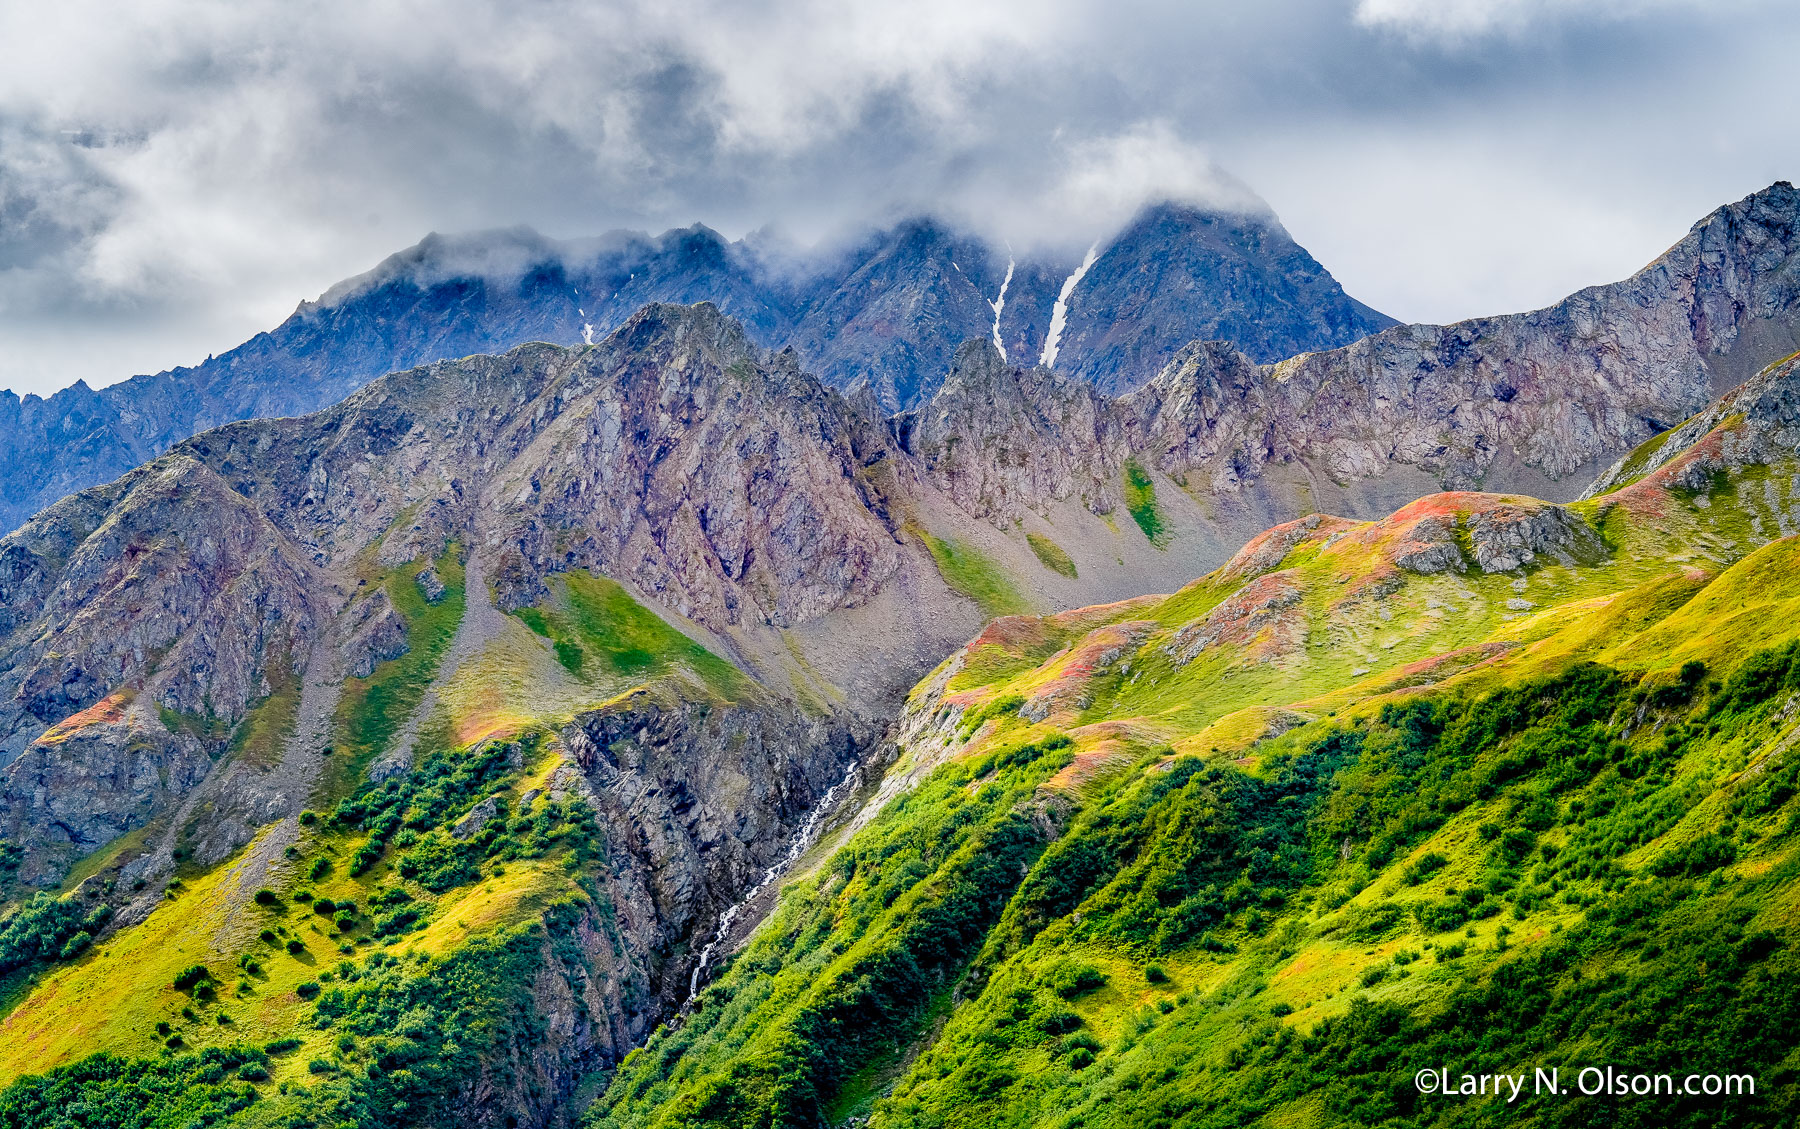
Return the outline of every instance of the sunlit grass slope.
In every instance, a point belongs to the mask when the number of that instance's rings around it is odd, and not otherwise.
[[[785,895],[781,908],[685,1019],[626,1062],[589,1114],[592,1127],[841,1124],[854,1117],[879,1127],[1470,1124],[1783,1124],[1800,1114],[1800,821],[1799,537],[1766,542],[1799,503],[1790,465],[1720,473],[1706,492],[1672,490],[1657,474],[1560,512],[1525,498],[1434,495],[1376,523],[1316,517],[1268,531],[1223,568],[1174,594],[1056,616],[999,618],[914,690],[902,766],[925,776]],[[1497,1070],[1593,1063],[1647,1070],[1746,1070],[1759,1075],[1756,1099],[1553,1099],[1426,1101],[1409,1083],[1422,1066]],[[947,888],[957,844],[1010,826],[1021,836],[1003,873]],[[1496,525],[1549,543],[1494,572]]]

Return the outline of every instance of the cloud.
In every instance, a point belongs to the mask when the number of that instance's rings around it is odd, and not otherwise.
[[[1726,0],[1357,0],[1355,20],[1364,26],[1396,30],[1419,39],[1458,43],[1497,33],[1520,34],[1532,28],[1572,21],[1623,22],[1678,9],[1699,10],[1705,4],[1720,4]]]
[[[772,223],[804,242],[919,210],[937,210],[1014,244],[1084,245],[1151,196],[1178,195],[1246,209],[1267,201],[1357,296],[1404,318],[1446,318],[1549,301],[1574,276],[1640,264],[1708,208],[1782,176],[1800,141],[1778,46],[1800,21],[1790,6],[1756,0],[1614,0],[1593,4],[1538,0],[1264,0],[1255,6],[1083,0],[936,0],[879,6],[806,0],[641,0],[213,2],[67,0],[0,6],[0,384],[46,392],[81,376],[96,384],[220,352],[426,234],[530,225],[555,238],[706,222],[733,236]],[[1536,217],[1612,216],[1503,263],[1463,261],[1517,248]]]

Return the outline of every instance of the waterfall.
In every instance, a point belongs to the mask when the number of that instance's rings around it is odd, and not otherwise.
[[[725,910],[721,915],[711,940],[701,949],[696,966],[691,976],[689,993],[680,1010],[685,1013],[700,988],[702,978],[716,949],[729,941],[731,929],[744,908],[787,871],[811,846],[821,823],[845,793],[853,790],[861,780],[861,763],[852,763],[842,780],[828,790],[811,810],[799,829],[790,840],[786,852],[739,901]]]

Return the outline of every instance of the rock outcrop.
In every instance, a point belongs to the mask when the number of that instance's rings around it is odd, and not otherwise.
[[[1715,475],[1747,466],[1771,463],[1800,453],[1800,355],[1791,355],[1771,365],[1689,419],[1619,460],[1596,480],[1583,497],[1592,497],[1612,492],[1648,476],[1660,485],[1698,492],[1709,490]]]

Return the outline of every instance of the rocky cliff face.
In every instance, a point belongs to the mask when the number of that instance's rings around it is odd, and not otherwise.
[[[976,620],[908,529],[914,522],[1004,549],[1029,519],[1082,548],[1067,513],[1110,515],[1121,506],[1128,459],[1156,472],[1172,506],[1187,486],[1217,500],[1255,491],[1286,465],[1314,465],[1351,484],[1412,467],[1450,482],[1514,464],[1560,474],[1643,427],[1643,406],[1790,323],[1781,216],[1793,193],[1780,189],[1697,231],[1627,289],[1589,292],[1549,312],[1439,330],[1405,327],[1341,350],[1263,367],[1224,344],[1191,345],[1147,387],[1115,400],[1062,370],[1008,365],[986,337],[958,349],[941,389],[925,406],[885,420],[869,392],[847,399],[805,372],[795,352],[769,353],[714,307],[650,306],[594,347],[538,345],[395,373],[314,416],[227,424],[121,478],[63,501],[0,542],[0,836],[26,847],[20,879],[53,884],[78,859],[134,830],[203,811],[213,832],[195,847],[218,859],[299,806],[318,769],[317,727],[268,766],[232,758],[232,735],[285,678],[330,687],[407,651],[387,597],[360,591],[358,576],[464,545],[501,610],[542,603],[553,578],[579,569],[614,578],[732,656],[783,700],[803,670],[825,698],[860,668],[891,667],[907,682]],[[855,709],[826,709],[835,737],[780,736],[764,724],[708,737],[710,720],[669,707],[657,748],[690,749],[660,767],[625,769],[617,735],[564,734],[610,821],[638,853],[639,901],[659,908],[633,952],[670,949],[762,864],[771,843],[842,765]],[[1592,550],[1523,510],[1481,514],[1471,561],[1451,528],[1417,530],[1416,571],[1502,568],[1525,553],[1580,556]],[[1687,427],[1703,440],[1737,417],[1751,422],[1734,449],[1792,443],[1782,382],[1764,380]],[[763,759],[719,763],[715,797],[690,808],[670,787],[716,739]],[[1164,550],[1121,540],[1112,597],[1152,588]],[[1192,574],[1221,561],[1184,542],[1181,568]],[[1558,379],[1586,390],[1556,398]]]
[[[1119,498],[1118,472],[1128,451],[1115,406],[1091,386],[1042,367],[1019,370],[1006,364],[989,341],[975,340],[961,348],[941,389],[926,405],[895,417],[889,424],[898,446],[916,462],[916,470],[969,514],[1007,527],[1028,510],[1042,511],[1049,503],[1074,498],[1094,512],[1112,512]]]
[[[1700,493],[1709,492],[1715,476],[1752,466],[1768,464],[1800,455],[1800,358],[1789,356],[1758,373],[1682,424],[1644,444],[1614,464],[1594,481],[1584,498],[1615,491],[1644,478],[1654,478],[1662,485]]]
[[[600,898],[583,903],[577,915],[549,921],[541,968],[530,987],[533,1037],[502,1048],[487,1071],[468,1083],[461,1125],[566,1125],[568,1098],[584,1075],[617,1062],[686,1001],[699,950],[723,912],[783,856],[815,804],[867,750],[874,733],[835,721],[809,719],[790,707],[771,705],[739,707],[661,702],[647,692],[610,708],[579,715],[560,735],[575,764],[551,780],[552,797],[583,797],[595,813],[612,863],[598,876]]]
[[[1548,311],[1445,328],[1399,327],[1343,349],[1262,367],[1221,343],[1189,345],[1149,386],[1115,400],[1059,370],[1006,365],[988,339],[961,348],[940,391],[927,405],[884,422],[866,394],[859,408],[804,372],[794,352],[767,353],[714,308],[651,307],[596,347],[536,346],[398,373],[316,416],[228,425],[194,439],[118,482],[65,500],[1,543],[0,743],[17,779],[0,800],[4,833],[32,842],[66,842],[42,876],[168,806],[164,792],[140,784],[57,786],[65,745],[43,735],[116,694],[130,695],[102,732],[162,750],[158,779],[191,779],[196,748],[219,754],[222,737],[330,632],[343,634],[350,676],[405,650],[378,606],[350,600],[349,564],[368,549],[389,566],[431,554],[454,539],[484,556],[503,610],[540,601],[547,577],[581,568],[616,579],[705,631],[742,634],[740,658],[788,647],[768,633],[805,628],[843,642],[833,617],[860,616],[852,650],[832,652],[832,665],[918,661],[889,594],[929,587],[950,603],[934,564],[905,531],[910,520],[945,529],[972,518],[1011,538],[1027,514],[1048,522],[1065,503],[1104,516],[1119,508],[1128,459],[1214,501],[1268,494],[1275,500],[1234,519],[1215,509],[1213,539],[1185,545],[1187,570],[1214,566],[1250,520],[1294,517],[1319,503],[1270,490],[1293,467],[1379,498],[1380,483],[1405,470],[1450,487],[1561,477],[1620,448],[1707,391],[1715,368],[1793,324],[1792,190],[1780,186],[1716,216],[1628,284],[1586,292]],[[1087,599],[1128,594],[1156,583],[1120,553],[1120,572]],[[945,620],[927,651],[962,628]]]
[[[611,865],[593,877],[605,891],[550,937],[531,999],[543,1032],[509,1049],[509,1073],[471,1081],[469,1124],[550,1124],[580,1070],[611,1061],[678,1004],[713,925],[786,846],[848,764],[876,747],[897,695],[853,690],[863,670],[882,667],[908,683],[989,615],[949,586],[999,574],[1041,610],[1146,591],[1170,568],[1193,576],[1222,561],[1237,537],[1190,538],[1209,520],[1181,482],[1211,505],[1349,444],[1401,408],[1339,388],[1331,378],[1369,345],[1263,368],[1224,344],[1193,345],[1145,389],[1111,400],[1071,373],[1006,364],[988,338],[960,347],[940,391],[923,407],[884,420],[870,389],[846,398],[805,372],[796,354],[765,351],[715,307],[649,306],[596,346],[534,345],[393,374],[314,416],[235,423],[195,437],[143,468],[54,505],[0,544],[0,729],[10,760],[0,772],[0,835],[24,848],[18,878],[51,886],[81,857],[146,827],[156,835],[117,877],[148,884],[115,918],[127,928],[154,913],[178,841],[204,863],[224,859],[273,826],[233,865],[243,896],[278,870],[319,773],[342,683],[411,651],[397,605],[417,596],[442,607],[447,581],[430,570],[382,591],[369,578],[461,548],[468,606],[421,703],[385,749],[414,739],[431,694],[452,695],[456,671],[492,660],[519,672],[481,686],[549,716],[562,762],[543,787],[595,811]],[[501,609],[549,609],[581,569],[618,580],[675,626],[738,663],[748,690],[724,694],[679,670],[644,691],[572,681],[556,643]],[[1554,506],[1458,495],[1449,511],[1406,509],[1366,535],[1393,573],[1480,576],[1606,554],[1587,525]],[[1292,659],[1309,641],[1297,583],[1276,567],[1300,539],[1328,540],[1347,524],[1314,517],[1271,532],[1232,562],[1253,583],[1170,643],[1185,669],[1208,662],[1222,643],[1259,641],[1261,659]],[[1678,487],[1797,445],[1788,362],[1753,382],[1614,474],[1685,475]],[[1542,440],[1545,396],[1514,391],[1533,410],[1493,415],[1479,450],[1548,471],[1591,436],[1580,429]],[[1152,626],[1110,607],[1101,631],[1076,612],[1045,622],[1084,641],[1068,670],[1098,677],[1143,644]],[[893,788],[947,747],[968,702],[946,693],[953,661],[900,720],[918,756]],[[1166,508],[1200,515],[1162,547],[1111,515],[1125,500],[1129,459],[1154,478]],[[1459,373],[1499,372],[1526,330],[1499,326],[1435,381],[1416,381],[1415,404],[1443,404]],[[1353,484],[1409,468],[1447,476],[1459,465],[1415,442],[1337,469]],[[235,752],[243,720],[274,702],[280,685],[298,700],[266,762]],[[1083,708],[1080,678],[1036,686],[1023,717]],[[1025,529],[1054,533],[1082,563],[1079,583],[1023,547]],[[1770,298],[1768,320],[1740,323],[1726,362],[1791,308]],[[1030,625],[1003,616],[957,660]],[[466,840],[500,808],[475,806],[449,833]],[[1734,239],[1777,261],[1746,219]],[[1608,340],[1634,340],[1626,305]],[[1306,427],[1263,412],[1310,411]],[[1629,406],[1642,383],[1612,389]],[[412,760],[379,762],[402,777]]]
[[[29,847],[25,878],[53,881],[73,859],[162,814],[225,750],[230,734],[279,679],[317,665],[315,644],[345,659],[335,678],[360,675],[407,649],[384,596],[352,601],[361,555],[392,564],[434,554],[453,537],[498,557],[501,595],[527,603],[549,572],[585,567],[638,582],[667,607],[714,626],[787,622],[856,603],[897,567],[893,534],[857,496],[850,420],[841,403],[779,356],[765,368],[738,328],[713,311],[656,307],[602,347],[573,351],[545,346],[400,374],[318,417],[237,424],[201,436],[114,484],[67,499],[0,543],[6,615],[0,649],[0,742],[9,763],[0,797],[0,834]]]
[[[1587,289],[1548,309],[1451,325],[1394,327],[1335,351],[1306,354],[1258,370],[1212,344],[1189,346],[1134,401],[1130,414],[1148,427],[1142,441],[1169,473],[1199,472],[1201,489],[1231,492],[1285,464],[1303,464],[1338,484],[1378,477],[1397,465],[1421,469],[1447,488],[1517,489],[1552,498],[1650,436],[1703,409],[1718,392],[1800,344],[1800,193],[1784,182],[1712,214],[1657,260],[1623,283]]]

